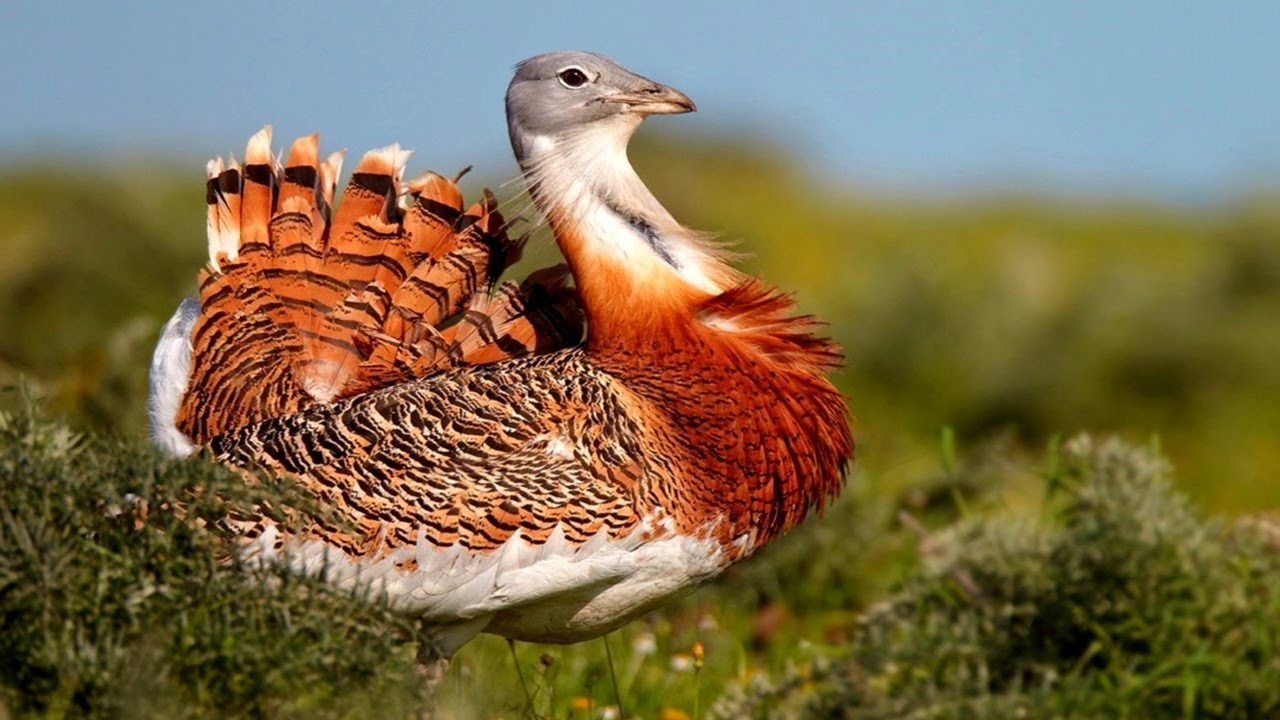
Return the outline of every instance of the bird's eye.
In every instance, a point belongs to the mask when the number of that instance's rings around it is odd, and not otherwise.
[[[573,89],[580,88],[587,84],[589,80],[588,76],[580,69],[576,67],[569,67],[559,72],[558,77],[561,84],[567,88]]]

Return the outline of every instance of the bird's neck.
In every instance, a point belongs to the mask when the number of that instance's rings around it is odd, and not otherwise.
[[[724,291],[737,277],[735,272],[717,258],[694,233],[676,222],[639,178],[626,156],[626,144],[634,127],[587,129],[569,137],[529,137],[519,158],[537,204],[552,226],[556,240],[571,267],[587,319],[589,349],[625,343],[675,323],[692,322],[692,307]]]
[[[705,242],[671,218],[636,175],[625,155],[627,135],[603,134],[568,140],[537,139],[514,143],[537,204],[548,219],[574,275],[588,323],[587,351],[596,367],[623,380],[628,391],[648,401],[650,427],[666,428],[663,437],[679,461],[673,465],[693,473],[675,519],[682,533],[716,533],[735,560],[793,526],[837,491],[852,444],[842,398],[825,376],[840,361],[837,347],[814,333],[811,319],[794,316],[789,298],[734,271]]]

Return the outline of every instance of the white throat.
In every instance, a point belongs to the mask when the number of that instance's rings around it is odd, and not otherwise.
[[[650,267],[673,273],[695,289],[712,295],[724,292],[725,267],[710,253],[696,233],[680,225],[651,193],[632,167],[626,153],[627,144],[640,119],[636,116],[633,123],[598,123],[570,134],[525,136],[520,162],[537,206],[553,224],[572,223],[591,245],[592,252],[606,252],[629,267]]]

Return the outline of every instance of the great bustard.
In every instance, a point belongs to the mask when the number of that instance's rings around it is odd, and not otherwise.
[[[211,161],[208,176],[209,263],[200,275],[199,298],[182,304],[159,341],[152,373],[152,436],[178,454],[206,445],[225,464],[286,474],[351,522],[346,529],[306,520],[286,528],[264,517],[241,522],[247,555],[283,556],[302,572],[320,570],[341,586],[371,585],[427,628],[424,660],[445,660],[479,631],[535,642],[566,643],[596,637],[715,576],[789,529],[839,491],[852,448],[844,401],[825,376],[839,361],[838,351],[778,291],[729,267],[725,254],[703,236],[680,225],[646,188],[626,158],[627,142],[646,116],[693,111],[687,96],[589,52],[555,52],[521,62],[505,96],[511,142],[530,191],[568,262],[573,288],[561,266],[494,289],[495,280],[520,253],[490,195],[466,210],[456,184],[432,173],[401,181],[408,154],[394,145],[365,155],[332,212],[341,155],[319,160],[316,135],[295,141],[282,168],[273,159],[267,130],[250,139],[244,163]]]

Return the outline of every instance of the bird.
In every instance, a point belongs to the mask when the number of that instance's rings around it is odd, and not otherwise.
[[[288,478],[343,521],[248,511],[234,518],[244,558],[322,575],[340,588],[368,588],[422,625],[418,661],[438,673],[464,644],[481,632],[538,643],[572,643],[598,637],[700,586],[796,526],[839,494],[854,453],[848,406],[829,378],[844,358],[813,317],[796,314],[791,296],[733,267],[734,256],[711,236],[682,226],[644,184],[627,157],[628,143],[646,117],[695,112],[692,99],[598,54],[559,50],[519,62],[504,97],[510,140],[525,186],[566,261],[514,281],[498,282],[525,246],[489,191],[466,207],[456,181],[431,172],[403,180],[409,153],[395,144],[365,154],[338,196],[343,155],[320,156],[316,134],[295,140],[282,160],[272,155],[270,127],[250,137],[242,163],[217,157],[206,166],[208,261],[198,277],[198,296],[184,300],[162,331],[152,362],[149,405],[152,439],[176,456],[204,452],[247,475],[264,472]]]

